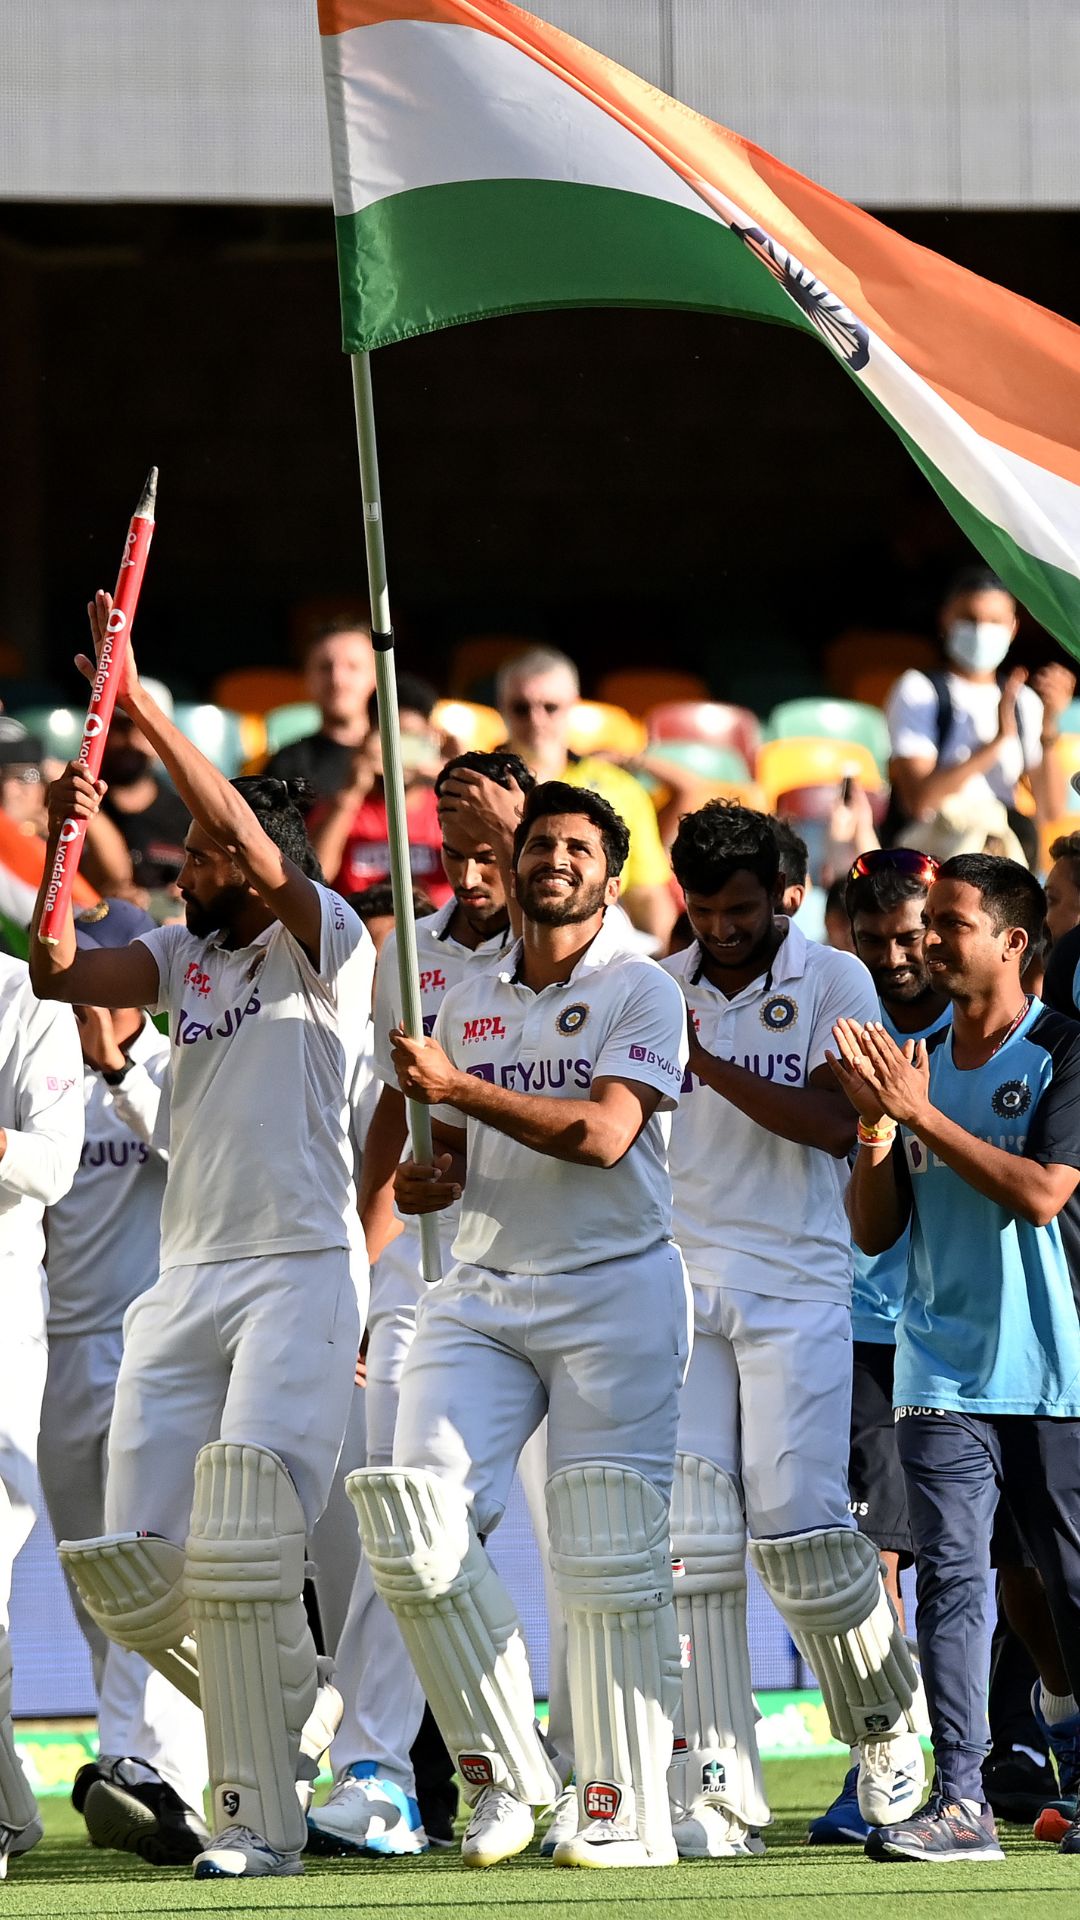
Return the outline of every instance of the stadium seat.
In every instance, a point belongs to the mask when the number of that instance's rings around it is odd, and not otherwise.
[[[1070,784],[1073,774],[1080,772],[1080,732],[1062,732],[1057,749],[1058,762]],[[1069,784],[1067,804],[1069,812],[1073,814],[1080,812],[1080,796],[1075,793]]]
[[[707,702],[709,689],[705,681],[696,674],[678,669],[648,668],[623,668],[604,673],[597,686],[597,698],[607,703],[621,706],[635,717],[647,718],[648,710],[662,703],[685,702]]]
[[[13,710],[13,717],[44,742],[45,756],[66,762],[78,753],[82,738],[86,716],[86,707],[20,705]]]
[[[785,701],[773,709],[766,726],[766,738],[771,740],[820,736],[862,743],[873,755],[882,773],[887,769],[890,753],[888,726],[880,709],[848,701],[825,699],[798,699]]]
[[[871,665],[863,668],[853,677],[849,690],[849,699],[858,704],[884,709],[890,691],[903,669],[898,670],[894,665],[885,664],[878,666]]]
[[[709,701],[684,702],[680,701],[653,707],[644,716],[651,744],[669,740],[704,741],[716,746],[733,747],[739,752],[749,768],[753,768],[761,738],[761,726],[756,714],[747,708]]]
[[[820,736],[766,740],[760,749],[756,770],[757,781],[768,797],[770,809],[775,806],[776,795],[800,788],[831,784],[835,789],[845,777],[855,777],[868,792],[876,792],[883,784],[876,759],[865,743]]]
[[[830,690],[840,698],[863,699],[856,691],[856,680],[870,667],[880,671],[891,670],[892,679],[910,667],[923,669],[941,667],[941,656],[938,647],[924,635],[888,630],[852,629],[836,637],[824,648],[823,665]]]
[[[774,811],[795,823],[819,821],[825,822],[830,818],[837,799],[837,784],[831,783],[787,789],[776,795]],[[888,810],[888,788],[882,787],[867,793],[875,828],[882,824]]]
[[[1059,726],[1061,733],[1075,733],[1080,734],[1080,698],[1074,698],[1060,715]]]
[[[451,698],[438,701],[432,711],[431,720],[434,727],[455,742],[455,751],[472,751],[489,752],[506,741],[506,727],[500,713],[492,707],[460,699]]]
[[[620,707],[592,701],[579,701],[572,710],[569,733],[570,751],[583,756],[596,751],[605,751],[631,756],[640,753],[646,747],[647,736],[644,724]]]
[[[232,710],[209,703],[182,702],[176,705],[174,716],[176,726],[214,765],[230,779],[235,777],[248,759],[240,716]]]
[[[1050,849],[1052,843],[1062,836],[1080,832],[1080,819],[1076,813],[1071,813],[1046,823],[1040,830],[1039,837],[1040,859],[1040,872],[1043,878],[1047,875],[1052,864]]]
[[[281,748],[318,731],[321,723],[320,708],[312,702],[301,701],[291,703],[269,710],[265,716],[266,747],[269,753],[277,752]]]
[[[667,739],[650,742],[649,758],[661,762],[669,762],[712,782],[746,782],[751,776],[751,769],[742,753],[734,745],[723,745],[695,739]]]
[[[452,648],[447,681],[451,697],[466,698],[478,693],[488,696],[494,694],[494,680],[500,668],[510,660],[529,651],[532,644],[528,639],[513,635],[480,635],[460,641]]]
[[[291,669],[279,667],[235,668],[218,677],[212,688],[213,702],[238,713],[253,713],[264,715],[275,708],[306,699],[307,689],[303,675]]]

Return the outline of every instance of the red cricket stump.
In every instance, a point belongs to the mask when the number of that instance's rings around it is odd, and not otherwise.
[[[153,532],[158,469],[154,466],[148,476],[128,530],[104,642],[91,693],[78,760],[92,780],[98,778]],[[44,945],[55,946],[68,908],[86,834],[86,822],[70,818],[64,821],[37,934]]]

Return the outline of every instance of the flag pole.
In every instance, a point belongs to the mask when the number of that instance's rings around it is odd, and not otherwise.
[[[376,678],[378,724],[381,743],[399,983],[403,1026],[412,1039],[423,1037],[418,958],[399,725],[393,632],[386,567],[370,358],[366,351],[351,356]],[[409,1129],[413,1156],[419,1163],[430,1164],[434,1156],[430,1110],[420,1102],[408,1101]],[[423,1279],[430,1285],[441,1279],[441,1260],[436,1215],[419,1215]]]

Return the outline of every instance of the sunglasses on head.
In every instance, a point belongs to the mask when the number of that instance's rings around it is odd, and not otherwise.
[[[860,855],[853,864],[848,875],[848,883],[886,870],[900,873],[917,879],[928,887],[937,879],[941,863],[932,856],[913,848],[877,848]]]
[[[531,701],[521,698],[510,701],[510,711],[516,717],[527,717],[533,710],[541,710],[551,717],[563,709],[564,702],[548,700],[537,700]]]

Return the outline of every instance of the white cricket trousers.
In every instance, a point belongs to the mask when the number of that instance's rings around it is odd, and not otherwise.
[[[38,1453],[41,1484],[56,1540],[93,1537],[103,1533],[107,1440],[122,1352],[122,1330],[114,1329],[51,1335]],[[201,1711],[138,1655],[110,1642],[86,1612],[73,1582],[67,1581],[78,1622],[90,1648],[98,1697],[99,1750],[103,1756],[137,1756],[156,1768],[188,1805],[201,1812],[208,1769]]]
[[[349,1414],[359,1340],[358,1285],[345,1248],[252,1256],[242,1260],[171,1268],[129,1308],[124,1325],[124,1347],[108,1444],[105,1525],[106,1531],[153,1530],[184,1546],[189,1529],[197,1452],[212,1440],[259,1445],[279,1455],[294,1481],[310,1534],[327,1500]]]
[[[850,1309],[841,1303],[791,1300],[713,1285],[694,1284],[694,1349],[682,1396],[678,1438],[679,1450],[699,1455],[723,1469],[740,1488],[749,1534],[764,1539],[828,1528],[855,1526],[849,1510],[848,1472],[852,1362]]]
[[[0,1256],[0,1313],[3,1319],[0,1340],[0,1628],[7,1630],[14,1560],[31,1532],[34,1523],[37,1480],[36,1456],[41,1406],[47,1368],[46,1317],[47,1296],[44,1271],[13,1258]]]

